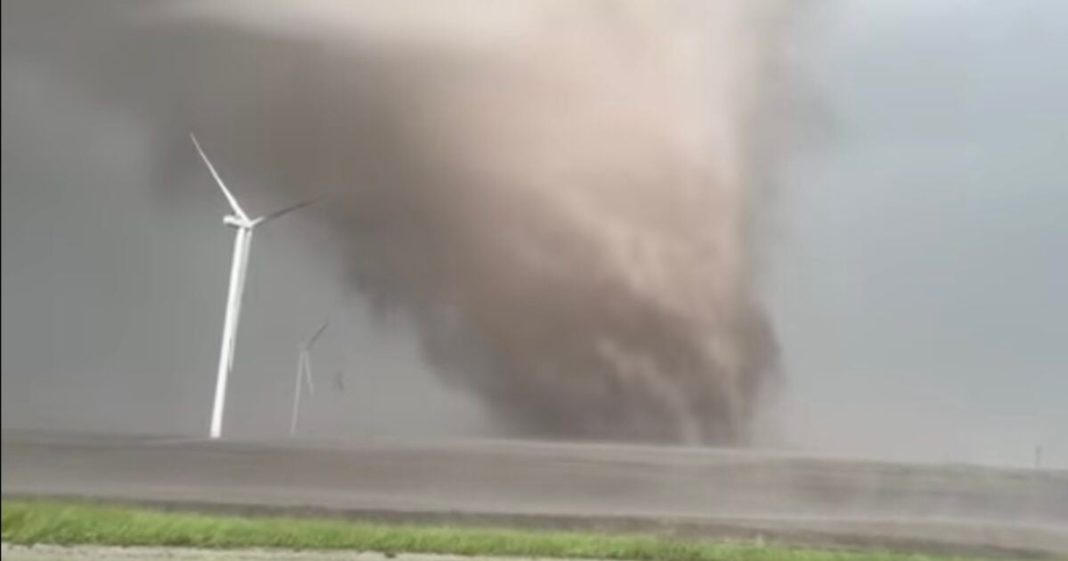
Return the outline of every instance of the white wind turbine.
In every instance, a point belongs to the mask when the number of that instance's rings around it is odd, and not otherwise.
[[[243,211],[233,194],[229,191],[194,135],[190,134],[193,145],[219,187],[231,206],[232,212],[224,217],[223,223],[236,229],[234,250],[231,269],[222,339],[210,429],[210,437],[215,440],[221,436],[222,423],[228,378],[232,369],[236,335],[253,231],[256,226],[310,204],[316,200],[304,201],[263,216],[251,218]]]
[[[311,370],[310,350],[316,341],[329,325],[329,321],[326,321],[314,332],[312,336],[305,341],[300,345],[300,349],[295,381],[294,398],[292,409],[290,429],[290,435],[293,436],[296,432],[299,414],[302,381],[306,386],[310,397],[314,395],[314,387]]]

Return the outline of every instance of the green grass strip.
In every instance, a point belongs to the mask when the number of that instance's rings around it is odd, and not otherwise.
[[[647,561],[942,561],[965,558],[873,551],[830,551],[769,546],[745,542],[719,542],[676,540],[663,537],[566,532],[552,532],[418,525],[395,525],[341,520],[274,517],[247,517],[159,511],[137,507],[111,506],[89,503],[28,500],[2,501],[2,541],[22,545],[41,543],[65,545],[172,546],[203,548],[270,548],[424,553]]]

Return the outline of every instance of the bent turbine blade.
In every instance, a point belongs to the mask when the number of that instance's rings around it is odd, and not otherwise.
[[[319,201],[322,197],[317,197],[281,209],[263,216],[259,217],[252,221],[253,226],[272,220],[281,216]]]
[[[323,323],[317,330],[308,340],[304,347],[310,350],[313,345],[322,334],[329,325],[329,320],[328,320],[323,322]]]

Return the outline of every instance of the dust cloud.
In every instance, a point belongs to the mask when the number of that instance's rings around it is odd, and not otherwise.
[[[334,47],[333,54],[307,55],[317,69],[300,62],[296,88],[283,86],[271,115],[287,122],[273,130],[253,165],[286,178],[282,188],[332,192],[327,219],[345,234],[340,249],[360,290],[381,305],[417,317],[423,349],[447,382],[480,396],[500,422],[523,434],[704,443],[745,442],[762,393],[776,374],[776,345],[768,319],[754,291],[753,219],[763,198],[749,170],[755,146],[750,127],[759,96],[767,44],[753,8],[727,2],[669,4],[521,3],[487,9],[482,3],[451,6],[446,14],[400,14],[376,4],[347,3],[203,5],[168,14],[175,20],[199,18],[286,36],[307,48]],[[248,125],[225,140],[252,150],[263,127]]]
[[[775,39],[784,11],[780,2],[459,2],[422,10],[380,2],[229,2],[129,4],[117,20],[97,25],[99,14],[84,19],[90,35],[118,24],[124,31],[117,39],[101,40],[80,55],[98,61],[80,80],[88,95],[106,104],[121,104],[161,134],[152,141],[166,155],[153,163],[165,198],[174,197],[175,186],[208,181],[184,140],[193,129],[230,182],[257,186],[273,202],[329,192],[314,216],[336,234],[317,259],[340,264],[347,282],[380,312],[413,318],[422,351],[446,384],[476,397],[507,433],[532,436],[729,444],[748,442],[765,396],[779,377],[774,329],[758,295],[761,220],[767,196],[761,174],[767,91],[774,64]],[[77,54],[52,62],[80,75]]]

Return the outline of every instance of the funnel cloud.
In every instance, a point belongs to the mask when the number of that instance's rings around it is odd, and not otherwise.
[[[28,53],[26,60],[59,76],[94,107],[119,109],[145,131],[150,171],[166,205],[187,200],[190,185],[202,185],[203,197],[216,195],[186,136],[192,130],[239,198],[260,209],[329,192],[327,201],[302,212],[300,220],[330,229],[335,244],[315,254],[325,270],[344,270],[345,282],[381,312],[412,318],[424,356],[446,385],[476,398],[488,410],[495,432],[526,436],[701,443],[746,443],[764,396],[776,384],[778,359],[774,330],[757,293],[760,220],[766,198],[755,162],[761,149],[757,123],[768,123],[766,104],[779,2],[459,2],[429,10],[380,2],[294,2],[261,1],[118,3],[108,11],[85,8],[77,33],[53,35],[50,51]],[[7,40],[14,48],[44,41],[30,30],[51,28],[46,10],[25,2],[9,9],[25,23]]]
[[[527,435],[699,443],[745,442],[762,396],[776,376],[776,342],[768,317],[755,292],[755,221],[763,198],[750,164],[756,147],[752,127],[767,66],[766,5],[723,1],[694,3],[579,3],[513,4],[469,17],[466,13],[393,18],[397,11],[374,4],[210,4],[167,14],[176,20],[206,19],[257,34],[282,35],[307,49],[306,58],[294,65],[301,84],[272,93],[273,139],[262,141],[263,125],[230,125],[229,143],[264,152],[255,160],[266,181],[287,189],[330,190],[327,219],[342,235],[339,249],[359,290],[381,306],[416,317],[424,351],[437,371],[452,385],[477,395],[507,430]],[[460,41],[448,26],[469,23]]]

